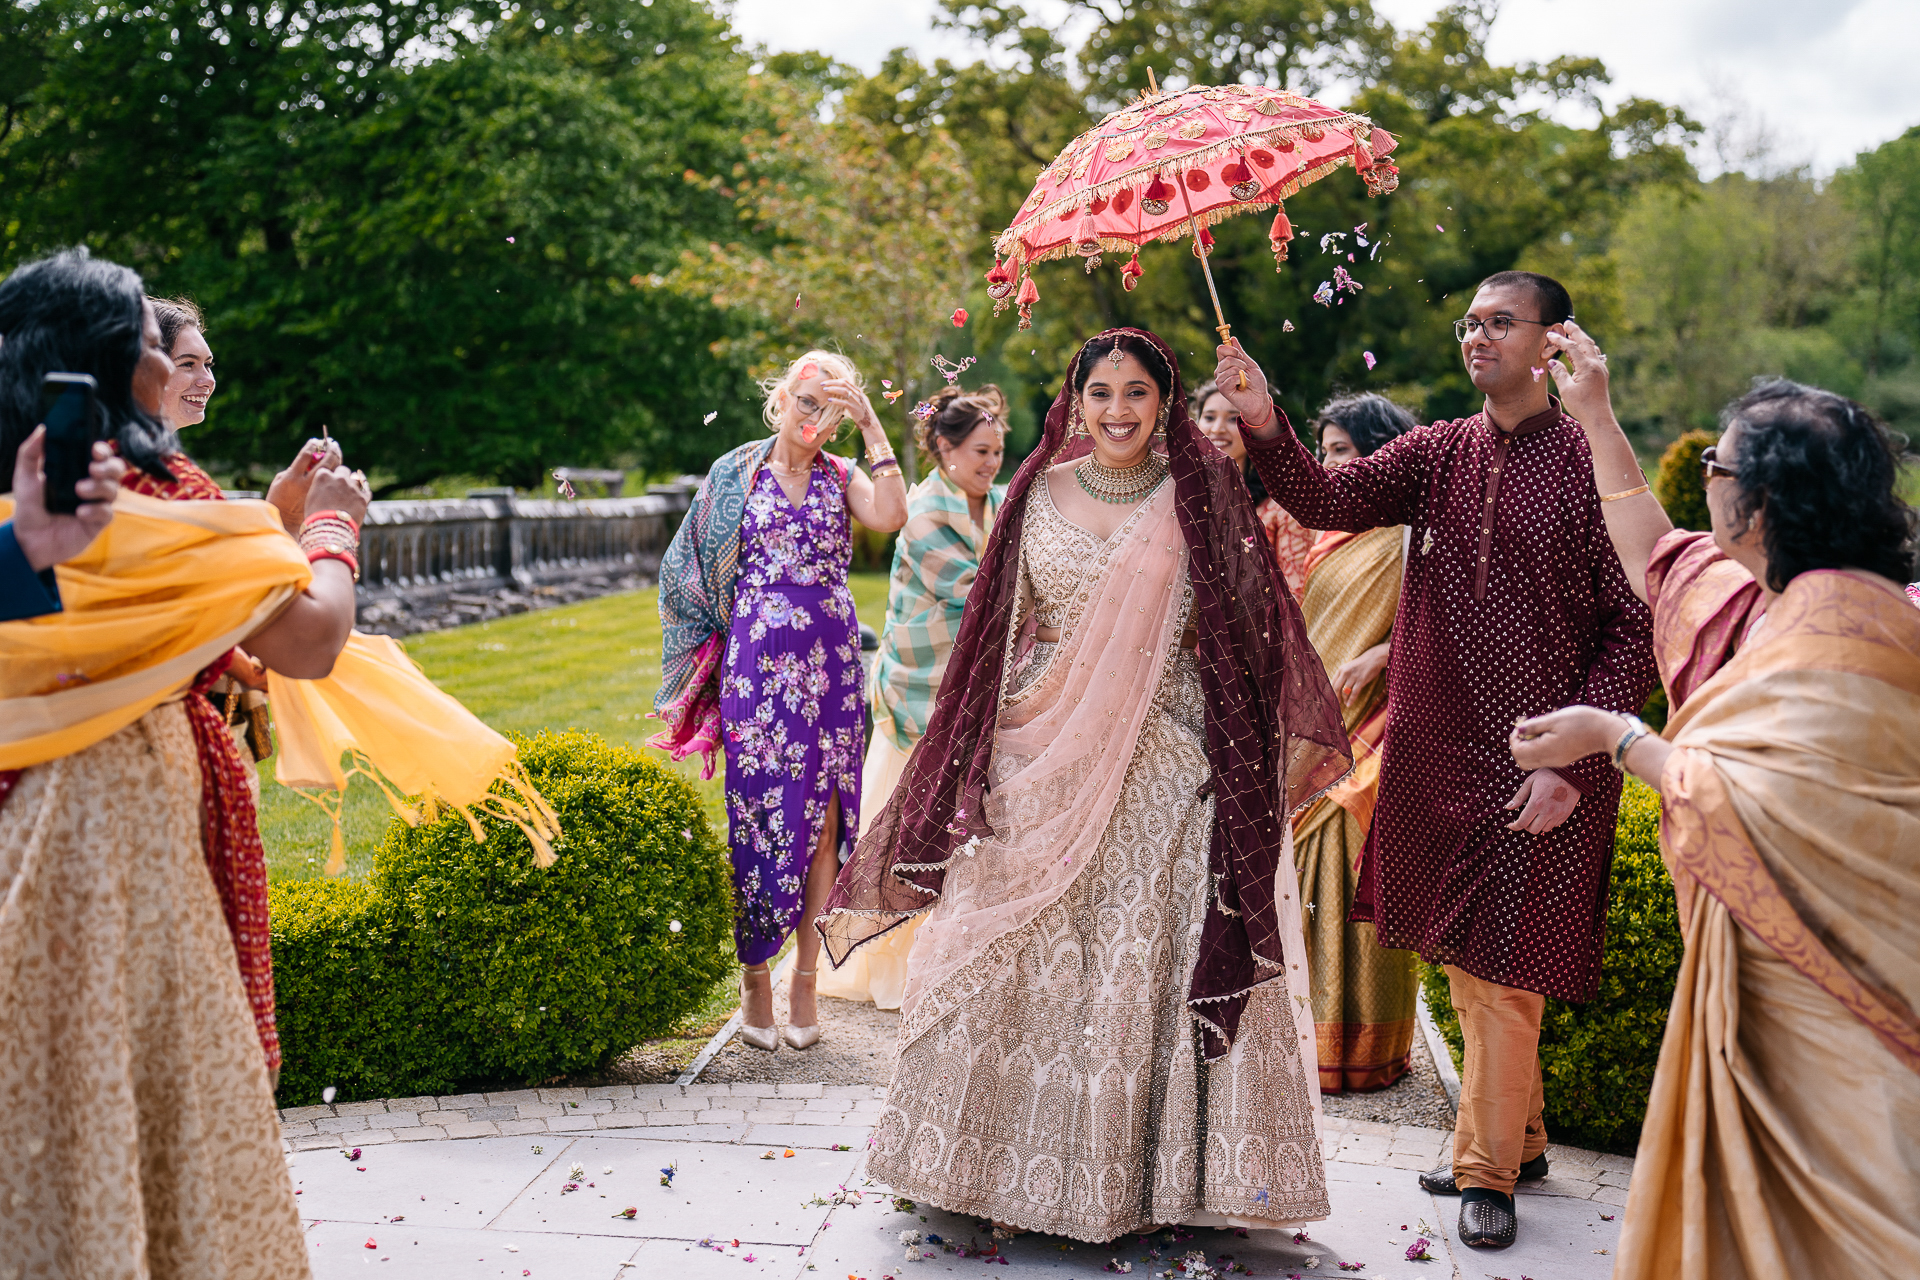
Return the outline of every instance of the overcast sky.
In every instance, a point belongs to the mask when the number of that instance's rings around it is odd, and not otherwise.
[[[1709,123],[1739,110],[1749,122],[1761,121],[1774,138],[1776,163],[1810,163],[1823,174],[1920,122],[1920,5],[1911,0],[1535,0],[1505,0],[1489,53],[1497,61],[1547,60],[1563,54],[1599,56],[1612,73],[1608,102],[1633,94],[1678,103]],[[776,49],[816,49],[871,71],[889,49],[905,45],[923,56],[976,57],[964,42],[932,28],[933,0],[735,0],[735,25],[746,38]],[[1441,6],[1438,0],[1374,0],[1376,9],[1403,26],[1425,23]],[[1710,171],[1718,166],[1710,147],[1698,159]]]

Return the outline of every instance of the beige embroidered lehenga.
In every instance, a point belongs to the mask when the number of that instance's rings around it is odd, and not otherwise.
[[[1329,1202],[1315,1124],[1318,1104],[1292,868],[1278,875],[1292,972],[1255,988],[1227,1057],[1205,1063],[1187,998],[1209,894],[1208,855],[1213,813],[1200,678],[1192,650],[1180,647],[1193,604],[1168,481],[1105,543],[1064,519],[1040,476],[1023,521],[1019,612],[1009,636],[1020,637],[1026,618],[1062,629],[1058,644],[1036,644],[1002,691],[987,810],[996,836],[951,858],[943,894],[915,939],[896,1071],[868,1167],[877,1181],[948,1210],[1097,1243],[1162,1223],[1274,1226],[1325,1217]],[[1066,752],[1049,773],[1035,763]]]

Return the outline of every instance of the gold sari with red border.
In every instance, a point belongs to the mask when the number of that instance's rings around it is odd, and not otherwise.
[[[1676,747],[1663,771],[1662,851],[1675,880],[1686,944],[1636,1164],[1615,1273],[1616,1280],[1723,1280],[1750,1275],[1920,1275],[1920,1017],[1920,622],[1920,615],[1891,584],[1840,571],[1816,571],[1794,578],[1740,653],[1687,697],[1666,731]]]
[[[1378,677],[1352,706],[1342,707],[1354,762],[1353,772],[1294,818],[1295,855],[1307,936],[1320,1084],[1323,1092],[1370,1091],[1387,1087],[1408,1070],[1416,1015],[1416,975],[1413,953],[1381,948],[1371,924],[1347,922],[1357,885],[1358,867],[1378,792],[1387,703],[1384,677]],[[1399,603],[1404,541],[1403,528],[1391,526],[1357,534],[1333,530],[1320,535],[1305,558],[1302,609],[1310,637],[1328,673],[1388,638]]]

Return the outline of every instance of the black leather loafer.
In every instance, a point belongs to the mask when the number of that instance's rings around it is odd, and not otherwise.
[[[1440,1195],[1457,1195],[1461,1193],[1455,1181],[1451,1159],[1446,1164],[1418,1175],[1419,1186],[1431,1194]],[[1548,1176],[1549,1168],[1545,1152],[1522,1165],[1518,1172],[1518,1183],[1528,1183],[1544,1180]]]
[[[1458,1234],[1461,1242],[1469,1247],[1485,1249],[1502,1249],[1513,1245],[1517,1237],[1517,1216],[1513,1197],[1487,1189],[1469,1187],[1462,1192],[1462,1205],[1458,1223]]]

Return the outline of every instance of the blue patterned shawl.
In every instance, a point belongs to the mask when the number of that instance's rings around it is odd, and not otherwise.
[[[726,635],[733,613],[745,503],[755,477],[774,444],[774,436],[737,447],[715,461],[661,561],[658,606],[663,637],[661,686],[654,698],[655,712],[664,712],[670,704],[690,691],[685,687],[696,672],[696,652],[713,634]]]

